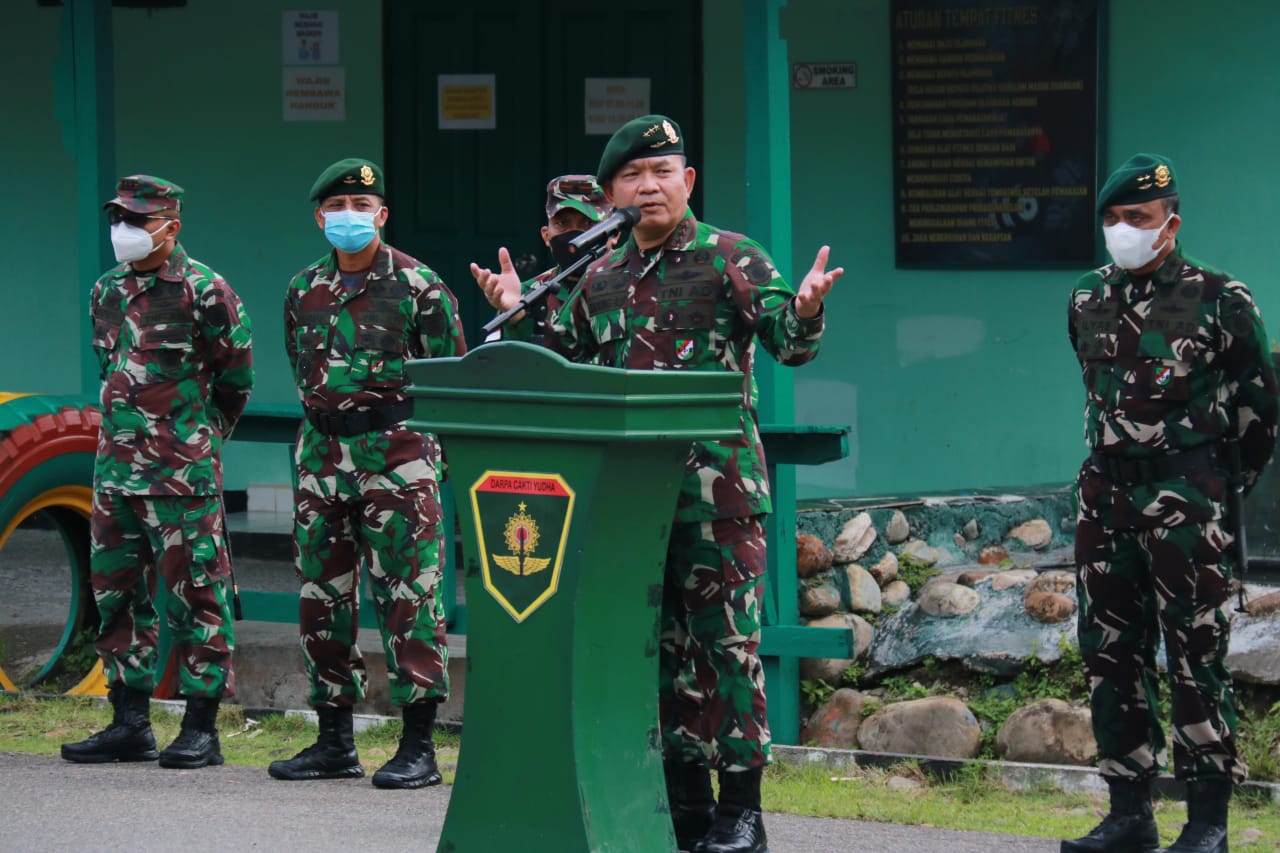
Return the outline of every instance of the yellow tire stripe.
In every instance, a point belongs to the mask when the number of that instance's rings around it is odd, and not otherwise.
[[[39,495],[19,510],[9,524],[0,534],[0,549],[4,545],[10,535],[25,520],[39,510],[51,507],[66,507],[74,510],[86,518],[90,518],[92,505],[92,490],[87,486],[67,485],[54,488]],[[68,691],[68,695],[87,695],[102,696],[107,694],[108,690],[100,659],[81,682]],[[0,690],[15,691],[19,690],[0,667]],[[9,399],[21,395],[7,395]],[[6,400],[0,398],[0,404]]]
[[[87,696],[107,696],[109,689],[101,660],[99,659],[91,670],[80,683],[67,691],[66,695]]]

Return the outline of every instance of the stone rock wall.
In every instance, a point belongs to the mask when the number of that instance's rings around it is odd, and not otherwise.
[[[863,683],[918,665],[927,659],[957,662],[967,669],[1004,678],[1015,676],[1028,658],[1052,662],[1074,646],[1077,602],[1071,552],[1074,523],[1073,497],[1066,488],[1036,496],[978,495],[886,503],[829,501],[800,507],[797,539],[801,612],[813,625],[846,627],[854,633],[854,660],[801,660],[802,679],[839,686],[851,666],[861,674]],[[864,693],[844,688],[811,716],[801,741],[846,748],[854,741],[865,750],[932,755],[974,755],[980,734],[976,720],[961,700],[948,698],[894,702],[863,719],[868,709]],[[996,737],[996,752],[1009,760],[1088,765],[1097,756],[1087,709],[1048,699],[1019,709],[1007,719]],[[1245,613],[1234,613],[1228,664],[1238,680],[1280,686],[1280,592],[1254,597]]]

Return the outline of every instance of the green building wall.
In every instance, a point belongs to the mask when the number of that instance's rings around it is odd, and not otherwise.
[[[854,426],[849,459],[811,469],[797,468],[799,497],[924,492],[1070,481],[1083,457],[1083,386],[1065,333],[1068,292],[1082,270],[965,271],[901,270],[894,268],[889,0],[790,0],[781,13],[790,61],[857,62],[858,89],[793,92],[791,107],[794,282],[824,242],[848,271],[828,299],[828,327],[820,357],[795,373],[796,419],[802,423],[845,423]],[[1100,169],[1107,172],[1136,151],[1159,151],[1175,160],[1182,189],[1183,241],[1189,253],[1228,269],[1250,286],[1273,335],[1280,318],[1280,282],[1270,225],[1276,137],[1280,132],[1280,70],[1273,53],[1280,32],[1280,5],[1258,0],[1211,4],[1193,0],[1110,0],[1103,24]],[[708,162],[702,168],[708,221],[732,228],[742,224],[743,98],[735,71],[742,59],[731,32],[707,25],[704,64]],[[734,21],[740,3],[707,0],[705,20]]]
[[[853,426],[852,455],[840,462],[798,471],[800,497],[922,492],[1068,481],[1082,456],[1080,382],[1065,334],[1065,301],[1079,271],[1068,270],[964,271],[897,270],[893,258],[888,0],[791,0],[780,14],[791,61],[856,61],[858,89],[793,93],[791,104],[793,283],[825,242],[848,271],[828,301],[828,331],[820,358],[795,373],[796,419],[802,423],[841,423]],[[338,156],[383,155],[382,22],[379,3],[333,0],[323,6],[339,12],[341,61],[346,73],[346,122],[282,122],[280,14],[295,3],[194,0],[175,10],[114,9],[117,172],[149,171],[179,180],[189,192],[182,240],[190,253],[219,270],[242,295],[254,321],[259,383],[251,407],[294,404],[281,337],[281,295],[289,276],[326,250],[304,194],[316,172]],[[1197,0],[1110,0],[1105,5],[1100,163],[1106,171],[1137,150],[1158,151],[1174,158],[1183,190],[1184,243],[1191,253],[1229,269],[1249,284],[1271,329],[1280,313],[1280,289],[1270,231],[1274,140],[1280,129],[1280,72],[1271,52],[1280,30],[1280,6],[1257,0],[1208,5]],[[0,58],[6,133],[0,135],[0,161],[8,165],[9,224],[0,233],[9,281],[0,318],[0,390],[81,394],[79,330],[90,284],[77,274],[75,168],[58,116],[59,8],[8,3],[2,15],[18,38]],[[706,163],[695,163],[704,192],[703,218],[724,228],[745,229],[745,124],[743,4],[734,0],[704,0],[703,121]],[[289,480],[282,449],[233,443],[227,450],[227,486]]]
[[[220,272],[242,297],[253,323],[258,382],[250,406],[296,405],[283,348],[282,295],[290,277],[329,248],[313,219],[307,192],[314,178],[328,164],[342,156],[383,156],[382,23],[379,3],[332,0],[323,7],[338,11],[340,60],[346,71],[345,122],[283,122],[281,14],[298,6],[283,0],[192,0],[184,8],[152,10],[113,9],[117,174],[146,172],[174,179],[187,191],[181,242],[190,254]],[[97,393],[80,387],[80,352],[89,342],[76,340],[92,281],[79,281],[74,239],[76,224],[75,167],[60,119],[65,93],[56,88],[61,8],[9,3],[1,14],[24,36],[0,56],[0,79],[22,83],[4,88],[3,100],[8,129],[0,138],[0,162],[14,164],[17,227],[0,230],[0,250],[11,262],[10,300],[0,315],[0,337],[7,357],[0,361],[0,390],[64,394]],[[283,447],[231,442],[225,452],[227,489],[244,489],[250,482],[289,483],[288,456]]]

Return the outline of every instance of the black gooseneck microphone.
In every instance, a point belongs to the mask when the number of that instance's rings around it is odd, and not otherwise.
[[[620,229],[633,226],[640,221],[642,215],[640,209],[634,206],[630,206],[616,210],[608,217],[601,221],[571,240],[569,244],[572,252],[579,252],[605,241]]]

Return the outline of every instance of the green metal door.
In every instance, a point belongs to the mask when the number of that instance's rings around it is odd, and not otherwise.
[[[701,166],[701,3],[684,0],[621,0],[605,6],[549,0],[476,0],[468,5],[428,3],[418,0],[385,0],[386,173],[388,178],[389,242],[435,268],[458,298],[468,343],[481,341],[481,327],[492,315],[467,271],[470,261],[495,267],[498,246],[507,246],[524,274],[531,275],[551,264],[538,232],[543,224],[546,180],[562,173],[593,173],[608,136],[586,133],[584,109],[586,78],[640,78],[649,80],[649,111],[673,115],[689,135],[691,165]],[[494,100],[493,129],[440,129],[439,75],[492,75]]]

